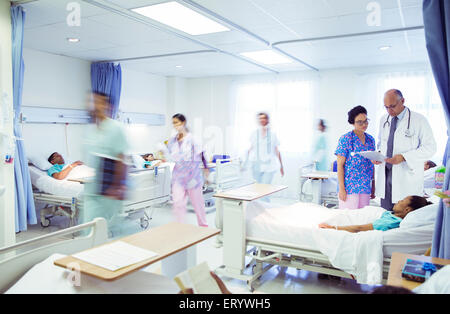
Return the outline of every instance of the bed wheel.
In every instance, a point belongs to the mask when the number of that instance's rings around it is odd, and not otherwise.
[[[45,228],[49,227],[51,223],[50,219],[46,218],[43,219],[42,218],[40,223],[43,228]]]
[[[149,227],[149,223],[148,219],[144,218],[141,218],[140,221],[140,225],[143,230],[145,230]]]

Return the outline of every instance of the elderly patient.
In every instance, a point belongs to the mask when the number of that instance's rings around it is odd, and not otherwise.
[[[332,226],[328,224],[324,223],[319,224],[319,227],[325,229],[332,229],[348,231],[348,232],[355,233],[363,231],[377,230],[386,231],[392,229],[398,228],[401,222],[407,215],[409,213],[415,210],[432,204],[426,198],[419,196],[409,196],[395,204],[393,208],[393,212],[388,211],[384,212],[380,218],[369,224],[360,225],[344,226]]]
[[[54,152],[49,156],[48,161],[52,164],[51,168],[47,170],[48,175],[58,180],[64,180],[74,168],[84,164],[80,161],[77,161],[68,165],[66,164],[64,159],[61,154],[57,153],[59,152]]]

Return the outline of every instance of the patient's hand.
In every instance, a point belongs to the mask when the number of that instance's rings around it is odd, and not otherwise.
[[[326,223],[322,223],[318,225],[320,227],[318,228],[327,229],[335,229],[335,227],[330,225]]]
[[[77,162],[72,163],[72,167],[76,167],[84,164],[80,161],[75,161]]]

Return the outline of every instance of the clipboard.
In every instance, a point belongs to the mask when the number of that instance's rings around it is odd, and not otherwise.
[[[372,161],[384,162],[387,157],[380,153],[381,152],[373,151],[366,151],[362,152],[358,152],[352,153],[353,157],[355,154],[358,154],[365,158],[366,158]]]

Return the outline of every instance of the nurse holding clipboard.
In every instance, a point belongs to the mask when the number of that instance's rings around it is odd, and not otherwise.
[[[366,132],[369,122],[367,115],[367,111],[363,106],[358,106],[349,111],[348,116],[348,121],[354,128],[352,131],[345,134],[340,138],[335,154],[337,158],[339,209],[355,209],[362,208],[370,204],[370,198],[374,198],[374,166],[370,160],[356,153],[367,151],[375,151],[375,141],[373,137]]]

